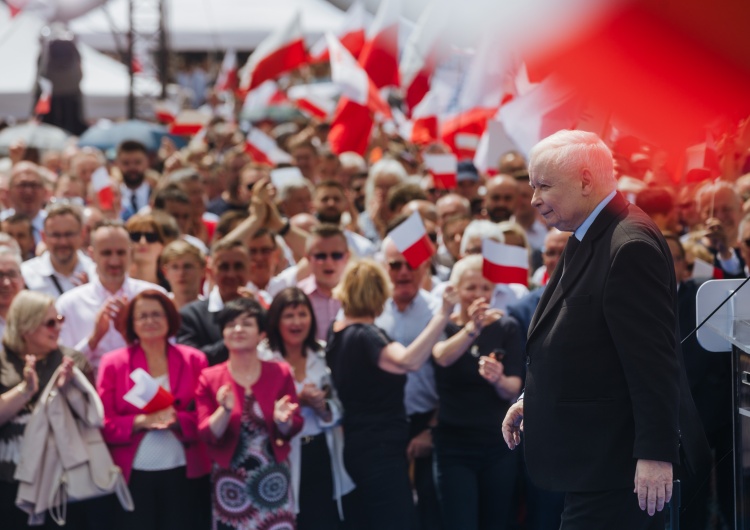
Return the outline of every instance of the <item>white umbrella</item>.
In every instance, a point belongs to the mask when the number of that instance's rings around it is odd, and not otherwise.
[[[17,141],[23,141],[27,147],[33,147],[43,150],[61,150],[65,148],[68,143],[69,133],[58,127],[44,123],[28,122],[24,124],[8,127],[0,131],[0,153],[7,154],[10,146]]]

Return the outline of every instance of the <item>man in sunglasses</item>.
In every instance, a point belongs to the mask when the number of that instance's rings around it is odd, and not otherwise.
[[[432,471],[432,438],[430,428],[434,422],[438,401],[433,369],[431,362],[427,362],[417,371],[408,373],[405,391],[405,406],[410,422],[410,442],[407,449],[409,459],[414,462],[414,485],[417,492],[420,529],[441,529],[436,491]],[[374,323],[386,332],[389,337],[405,346],[410,345],[440,308],[440,299],[432,297],[429,292],[421,288],[430,268],[430,260],[426,261],[415,269],[410,266],[391,238],[387,236],[383,242],[383,255],[387,272],[392,284],[392,296],[387,300],[382,313]]]
[[[125,339],[115,327],[115,323],[120,312],[135,295],[146,289],[156,289],[165,293],[163,288],[155,284],[129,277],[128,273],[131,261],[131,236],[119,221],[105,220],[95,226],[91,234],[91,245],[90,252],[96,268],[96,276],[87,283],[74,288],[66,292],[57,299],[56,306],[59,314],[65,317],[65,322],[61,330],[60,342],[74,348],[85,355],[96,372],[101,357],[112,350],[127,346]]]
[[[310,299],[317,323],[316,339],[326,340],[328,329],[341,307],[341,303],[332,297],[332,290],[339,282],[349,258],[347,240],[343,232],[338,226],[331,224],[322,224],[314,227],[308,241],[307,259],[310,266],[311,274],[298,282],[298,287],[304,291]]]
[[[81,251],[84,239],[82,213],[78,207],[63,203],[56,203],[47,207],[47,215],[42,236],[48,250],[41,255],[23,263],[21,269],[28,289],[45,293],[55,298],[77,286],[87,282],[89,278],[95,276],[95,266],[93,261]]]

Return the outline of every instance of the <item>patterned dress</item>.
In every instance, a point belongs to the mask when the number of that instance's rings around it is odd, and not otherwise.
[[[242,415],[240,439],[228,470],[214,466],[212,474],[213,530],[296,530],[296,525],[291,493],[290,469],[287,461],[278,463],[275,459],[271,443],[261,409],[254,396],[250,395],[245,397]]]

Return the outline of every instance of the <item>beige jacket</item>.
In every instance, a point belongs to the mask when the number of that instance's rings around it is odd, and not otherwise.
[[[50,510],[50,515],[59,523],[64,524],[65,506],[68,500],[82,500],[117,491],[123,506],[132,510],[132,500],[119,468],[114,465],[100,431],[103,421],[103,407],[97,392],[81,371],[74,367],[71,382],[61,389],[56,386],[57,376],[62,368],[58,368],[41,395],[24,432],[20,461],[16,469],[15,478],[19,483],[16,505],[29,514],[29,524],[41,524],[44,520],[45,511]]]

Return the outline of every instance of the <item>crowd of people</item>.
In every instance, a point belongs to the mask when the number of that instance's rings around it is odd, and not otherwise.
[[[102,435],[130,490],[135,509],[125,512],[110,496],[70,505],[69,528],[218,529],[557,529],[560,523],[563,495],[539,489],[528,479],[523,454],[507,449],[500,423],[525,386],[527,329],[571,234],[548,228],[537,210],[525,159],[517,152],[504,153],[491,174],[481,174],[470,161],[459,162],[455,189],[441,189],[421,163],[421,155],[449,152],[441,142],[418,147],[394,138],[377,137],[366,158],[350,151],[336,156],[327,149],[325,126],[287,123],[273,135],[299,172],[279,181],[272,167],[252,159],[238,127],[217,117],[203,135],[179,150],[167,139],[155,154],[133,139],[122,142],[108,160],[101,151],[73,146],[61,152],[40,153],[20,146],[11,151],[11,170],[0,178],[0,520],[23,529],[28,515],[15,506],[23,431],[45,387],[61,365],[56,384],[62,389],[78,369],[93,383],[103,405]],[[719,165],[684,175],[657,148],[628,136],[611,143],[619,194],[642,209],[666,236],[678,281],[680,332],[685,337],[694,328],[696,284],[711,277],[742,278],[750,271],[750,119],[727,136]],[[693,336],[682,346],[689,383],[717,464],[715,487],[698,500],[705,512],[682,527],[706,529],[710,517],[731,526],[733,518],[730,360],[728,355],[706,354]],[[525,248],[529,256],[528,283],[494,284],[483,275],[482,241],[489,240]],[[390,233],[416,211],[433,246],[433,256],[415,268],[400,250]],[[146,412],[126,399],[135,369],[141,369],[174,398],[168,407]],[[91,176],[103,166],[111,177],[110,195],[94,188]],[[718,514],[708,510],[710,499],[718,500]]]

